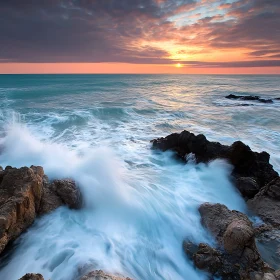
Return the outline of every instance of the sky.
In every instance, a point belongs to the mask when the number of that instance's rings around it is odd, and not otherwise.
[[[280,74],[280,0],[79,0],[0,0],[0,73],[182,73],[195,74]]]

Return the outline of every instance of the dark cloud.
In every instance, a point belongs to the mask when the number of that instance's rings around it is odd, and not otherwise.
[[[230,62],[229,66],[225,63],[187,62],[194,66],[217,67],[222,64],[226,67],[236,67],[279,66],[278,59],[280,51],[280,0],[238,0],[231,4],[227,1],[217,0],[210,1],[200,0],[76,0],[0,0],[0,63],[4,61],[17,62],[119,62],[164,64],[177,62],[169,59],[168,49],[162,48],[160,42],[171,41],[184,46],[200,46],[203,53],[208,53],[209,49],[246,48],[252,50],[247,54],[255,61],[247,62]],[[192,24],[184,26],[177,26],[170,18],[201,7],[209,8],[213,3],[217,4],[218,13],[212,17],[206,15]],[[158,41],[159,45],[149,45],[149,41]],[[264,57],[265,60],[254,60],[256,57],[260,58]],[[189,38],[191,34],[196,34],[195,38]],[[176,52],[184,55],[184,50]],[[140,40],[147,43],[141,45]],[[222,15],[221,8],[225,11]]]

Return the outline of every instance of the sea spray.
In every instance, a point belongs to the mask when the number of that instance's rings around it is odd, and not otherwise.
[[[46,279],[66,280],[73,279],[88,269],[102,269],[114,273],[120,273],[138,279],[204,279],[203,274],[193,269],[191,262],[185,258],[182,248],[182,241],[187,238],[195,242],[207,242],[213,245],[213,241],[200,224],[200,219],[197,208],[203,201],[225,203],[229,208],[247,211],[244,202],[229,181],[231,166],[223,161],[217,160],[207,165],[190,163],[184,164],[173,159],[171,153],[149,152],[149,164],[134,167],[115,155],[112,149],[104,147],[75,150],[71,150],[67,146],[40,140],[33,136],[26,126],[13,124],[6,132],[6,136],[1,141],[4,148],[0,157],[1,163],[19,167],[23,165],[42,165],[50,178],[72,177],[76,180],[81,189],[85,204],[83,210],[75,211],[62,207],[50,214],[38,219],[28,232],[22,235],[16,243],[17,247],[10,257],[9,262],[0,270],[0,279],[15,280],[30,271],[42,273]]]

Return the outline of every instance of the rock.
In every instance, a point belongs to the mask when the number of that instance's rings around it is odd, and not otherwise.
[[[186,242],[183,245],[184,250],[189,257],[193,260],[195,265],[200,269],[205,270],[213,276],[220,277],[223,279],[251,279],[249,275],[253,272],[264,273],[273,271],[273,269],[268,271],[265,264],[262,260],[256,246],[254,236],[254,229],[252,224],[245,214],[237,211],[231,211],[225,205],[218,204],[203,203],[199,208],[202,223],[211,233],[218,243],[218,249],[215,249],[206,244],[201,244],[196,247]]]
[[[260,187],[255,178],[249,177],[237,177],[236,180],[235,184],[237,188],[244,198],[249,199],[254,197],[258,192],[260,188]]]
[[[272,273],[263,273],[257,272],[254,272],[250,273],[250,280],[277,280],[275,275]]]
[[[71,179],[65,179],[63,180],[57,180],[53,181],[54,188],[57,194],[66,205],[73,209],[80,209],[82,205],[82,203],[81,194],[79,189],[76,185],[75,181]]]
[[[183,248],[185,252],[194,263],[196,267],[200,269],[208,272],[212,274],[212,275],[219,274],[220,274],[219,271],[222,271],[223,264],[222,257],[223,256],[222,252],[215,249],[206,244],[202,243],[201,242],[198,246],[186,241],[184,241],[183,246]]]
[[[1,165],[0,168],[0,172],[4,170],[3,169]]]
[[[39,213],[41,215],[49,213],[54,210],[63,205],[64,204],[60,197],[57,194],[55,188],[53,188],[53,184],[50,183],[47,176],[44,176],[43,179],[43,193],[40,206]]]
[[[41,274],[37,274],[29,273],[27,274],[18,280],[44,280],[43,276]]]
[[[191,153],[195,155],[197,163],[202,162],[206,163],[212,160],[219,158],[227,160],[232,164],[234,168],[232,174],[239,182],[239,187],[242,194],[246,197],[250,198],[266,184],[279,176],[270,163],[269,164],[270,155],[265,152],[258,153],[251,150],[250,147],[239,141],[234,142],[231,146],[223,145],[218,142],[211,142],[207,140],[205,136],[201,134],[197,136],[187,131],[184,131],[179,134],[174,133],[164,138],[160,138],[152,140],[153,148],[159,149],[163,151],[172,150],[176,152],[178,156],[185,160],[187,159],[187,155]]]
[[[274,229],[269,229],[269,230],[259,233],[256,239],[257,248],[261,255],[263,260],[271,266],[272,268],[277,269],[279,268],[280,260],[280,230]]]
[[[130,278],[125,278],[120,276],[116,276],[109,274],[106,273],[101,270],[95,270],[97,271],[93,271],[82,277],[80,280],[133,280]]]
[[[0,187],[0,254],[8,243],[8,242],[15,239],[32,224],[36,216],[36,212],[39,210],[41,198],[42,197],[43,181],[42,177],[43,171],[42,167],[30,168],[24,167],[19,169],[7,167],[5,170],[1,172]]]
[[[248,234],[250,235],[250,239],[253,239],[254,231],[252,224],[245,214],[237,211],[232,211],[228,209],[225,205],[220,204],[216,204],[204,203],[199,208],[199,212],[201,216],[201,221],[202,225],[206,227],[211,233],[218,242],[221,247],[224,247],[224,241],[226,241],[226,247],[229,248],[229,254],[231,252],[228,235],[232,234],[237,240],[233,241],[238,243],[231,246],[238,246],[242,248],[245,242],[248,238]],[[226,231],[228,233],[225,235]]]
[[[280,178],[278,177],[273,180],[260,190],[258,194],[252,199],[247,202],[248,207],[257,215],[261,217],[263,221],[273,226],[273,227],[280,228]]]
[[[54,182],[49,182],[48,178],[44,175],[43,182],[44,182],[43,187],[43,193],[40,210],[40,214],[44,214],[48,213],[65,204],[72,209],[80,209],[82,205],[82,200],[80,191],[75,182],[71,179],[57,180],[52,181]]]
[[[77,208],[81,207],[81,194],[74,181],[69,179],[63,180],[56,180],[52,183],[49,182],[47,176],[45,176],[43,168],[38,166],[24,167],[19,169],[8,166],[4,170],[0,171],[0,254],[9,242],[14,240],[32,224],[37,215],[48,213],[53,210],[66,203],[71,208],[77,209]]]
[[[273,103],[273,100],[271,99],[264,99],[257,96],[252,96],[248,95],[250,96],[238,95],[231,94],[227,96],[224,98],[237,100],[250,101],[257,101],[263,103]]]

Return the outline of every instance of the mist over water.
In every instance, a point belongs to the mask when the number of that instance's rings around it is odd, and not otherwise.
[[[77,212],[63,206],[50,214],[38,219],[30,229],[18,239],[16,250],[1,264],[0,279],[15,280],[29,272],[42,273],[46,279],[65,280],[74,279],[89,269],[102,269],[134,278],[154,280],[163,279],[205,279],[205,275],[194,268],[184,255],[181,244],[186,237],[195,242],[214,242],[201,225],[197,207],[204,202],[220,202],[232,209],[246,212],[245,203],[229,180],[231,166],[224,161],[216,160],[207,165],[191,163],[185,164],[174,159],[171,152],[163,153],[151,150],[149,140],[186,129],[196,133],[205,133],[209,139],[229,144],[240,139],[257,151],[266,150],[271,154],[275,170],[280,171],[280,162],[278,150],[280,143],[280,129],[277,123],[280,107],[280,102],[243,107],[239,106],[240,102],[224,99],[226,94],[253,94],[269,97],[279,97],[279,77],[271,76],[256,77],[252,76],[223,77],[219,76],[127,75],[39,75],[0,76],[0,166],[42,165],[50,179],[70,177],[74,178],[81,189],[86,206]]]

